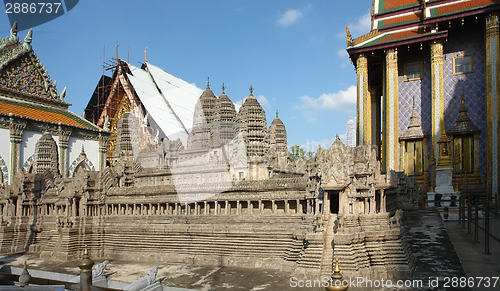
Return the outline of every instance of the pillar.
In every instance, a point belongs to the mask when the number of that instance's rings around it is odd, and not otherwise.
[[[398,126],[399,122],[398,82],[398,66],[397,49],[391,48],[386,51],[385,89],[384,114],[385,114],[384,133],[384,138],[385,144],[384,149],[385,170],[388,171],[392,170],[399,171],[399,139]]]
[[[367,59],[364,54],[360,54],[357,59],[356,63],[357,81],[357,124],[356,139],[357,145],[364,145],[372,143],[372,105],[371,96],[368,89],[368,70]]]
[[[103,171],[104,170],[106,166],[107,152],[107,147],[109,139],[109,135],[101,132],[99,134],[99,171]]]
[[[67,178],[67,174],[68,154],[68,146],[69,138],[71,134],[71,131],[67,131],[63,130],[59,124],[59,131],[58,135],[59,139],[59,171],[63,178]]]
[[[500,89],[499,74],[499,16],[498,12],[491,12],[486,16],[485,38],[486,86],[486,158],[487,164],[486,177],[488,193],[490,193],[498,198],[498,181],[499,177],[498,154],[500,150],[498,139],[499,120],[498,115],[500,111],[500,105],[498,93]]]
[[[10,175],[9,180],[9,184],[12,184],[16,171],[21,168],[21,144],[23,132],[26,125],[26,123],[15,121],[14,118],[10,117],[9,127],[10,131],[11,155]]]
[[[434,191],[436,174],[435,172],[439,155],[439,149],[437,143],[441,136],[442,131],[444,134],[444,110],[443,67],[443,42],[439,40],[435,40],[430,43],[431,53],[431,70],[432,114],[431,141],[431,166],[432,170],[431,185],[430,193]]]

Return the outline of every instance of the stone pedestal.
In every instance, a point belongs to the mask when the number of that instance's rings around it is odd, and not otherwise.
[[[432,206],[444,207],[450,207],[451,201],[452,196],[455,196],[455,204],[459,205],[458,202],[459,192],[455,192],[452,185],[452,176],[453,168],[436,168],[436,184],[435,191],[427,193],[428,197],[427,198],[429,201],[436,200],[437,197],[440,197],[441,202],[429,202],[428,206],[434,207]]]

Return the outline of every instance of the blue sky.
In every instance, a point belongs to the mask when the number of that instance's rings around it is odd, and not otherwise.
[[[148,46],[147,55],[148,62],[203,89],[209,76],[212,89],[216,95],[220,95],[222,83],[227,87],[225,92],[235,103],[249,95],[249,85],[254,86],[254,93],[266,111],[268,124],[273,120],[277,109],[287,129],[289,146],[299,144],[309,150],[315,151],[319,142],[329,147],[337,134],[344,135],[349,115],[355,116],[356,73],[345,52],[346,46],[345,25],[349,24],[352,35],[356,37],[369,31],[371,0],[331,1],[299,1],[221,0],[147,1],[96,1],[84,0],[65,15],[34,28],[32,47],[47,69],[52,80],[56,80],[59,93],[67,86],[66,102],[73,104],[69,110],[81,115],[102,73],[103,53],[105,47],[104,60],[108,62],[113,56],[118,42],[118,57],[135,65],[144,62],[144,49]],[[9,34],[10,25],[6,13],[0,15],[0,36],[4,38]],[[26,31],[19,31],[19,37],[24,38]]]

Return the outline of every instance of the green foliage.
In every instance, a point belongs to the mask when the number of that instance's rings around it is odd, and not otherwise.
[[[290,147],[289,152],[289,160],[293,162],[294,161],[300,159],[308,160],[314,157],[314,152],[309,151],[307,152],[302,148],[298,145],[294,145]]]

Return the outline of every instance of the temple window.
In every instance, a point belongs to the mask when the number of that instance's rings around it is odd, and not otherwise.
[[[404,81],[411,81],[418,80],[422,79],[422,62],[417,62],[413,63],[409,63],[404,65]]]
[[[464,55],[462,56],[457,56],[453,58],[453,74],[462,74],[469,73],[473,71],[473,64],[472,55]]]

